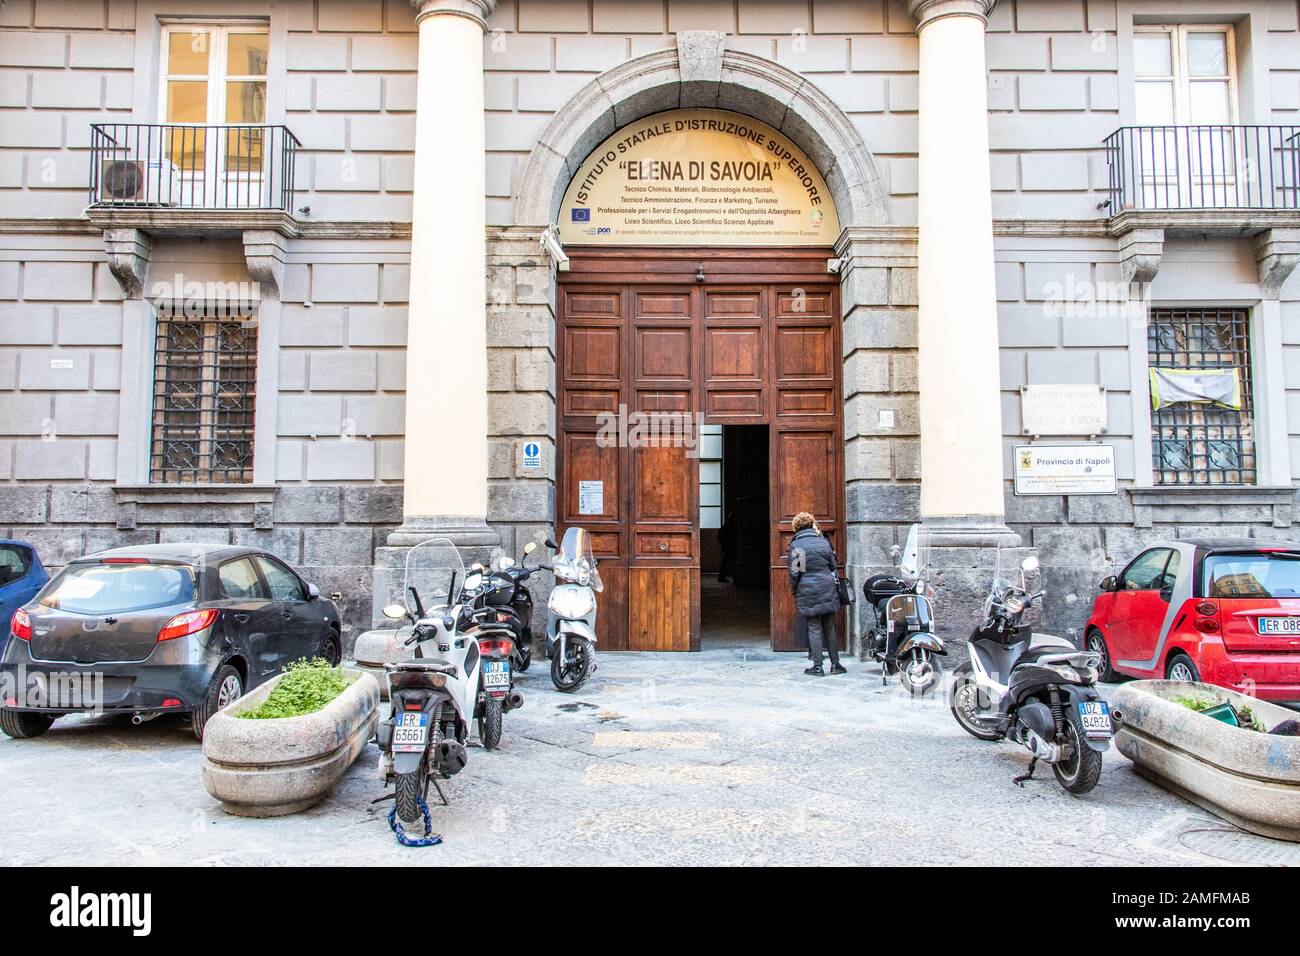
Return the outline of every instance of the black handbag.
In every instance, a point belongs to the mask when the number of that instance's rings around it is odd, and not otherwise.
[[[841,575],[837,579],[837,589],[839,601],[842,607],[850,607],[856,602],[856,596],[851,584],[847,578]]]
[[[846,608],[850,607],[856,602],[856,595],[852,586],[847,577],[837,572],[836,587],[840,606]],[[839,566],[838,556],[832,547],[832,554],[835,558],[836,565]]]

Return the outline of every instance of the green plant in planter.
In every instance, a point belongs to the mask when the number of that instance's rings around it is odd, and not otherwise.
[[[352,682],[341,668],[332,666],[322,658],[300,660],[290,665],[281,680],[262,703],[255,708],[233,713],[237,717],[247,719],[274,719],[300,716],[318,711],[337,697]]]

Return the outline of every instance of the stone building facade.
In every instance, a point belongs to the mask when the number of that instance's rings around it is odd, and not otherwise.
[[[1300,540],[1291,519],[1300,460],[1300,281],[1289,277],[1300,251],[1300,185],[1294,174],[1300,125],[1300,21],[1295,0],[285,0],[3,0],[0,4],[0,533],[34,542],[49,566],[103,547],[148,541],[229,541],[262,545],[296,564],[325,591],[341,591],[352,631],[370,625],[398,549],[433,529],[511,553],[557,526],[557,288],[561,278],[543,240],[575,170],[597,144],[631,121],[676,108],[718,108],[756,119],[790,137],[820,169],[844,227],[831,252],[841,301],[844,545],[855,580],[881,567],[910,522],[927,519],[954,606],[967,607],[986,584],[992,547],[1035,548],[1043,564],[1047,623],[1078,632],[1097,582],[1155,538],[1224,533]],[[1176,484],[1176,442],[1155,432],[1148,381],[1156,320],[1240,323],[1242,346],[1217,350],[1246,365],[1250,403],[1232,440],[1249,453]],[[198,435],[215,420],[234,430],[194,442],[168,471],[159,310],[197,297],[216,327],[236,304],[257,332],[244,358],[256,407],[239,421],[219,383],[176,428]],[[1101,386],[1119,493],[1016,495],[1014,449],[1025,441],[1022,386]],[[243,148],[257,155],[257,201],[210,184],[155,201],[106,192],[106,162],[141,160],[146,190],[162,154],[213,170]],[[1200,195],[1162,161],[1115,188],[1155,145],[1187,154]],[[202,75],[177,36],[201,37]],[[214,131],[230,123],[284,131],[246,136]],[[171,128],[208,129],[202,146],[186,145]],[[539,444],[544,467],[525,468],[521,447]],[[1232,160],[1205,153],[1208,125]]]

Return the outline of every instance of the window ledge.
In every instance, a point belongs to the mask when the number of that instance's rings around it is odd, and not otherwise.
[[[117,528],[124,530],[134,530],[141,519],[150,524],[194,525],[227,524],[250,524],[257,530],[267,530],[274,526],[274,505],[278,489],[277,485],[193,484],[152,484],[148,485],[116,485],[112,487],[117,503]],[[214,523],[214,514],[220,516]]]
[[[1132,487],[1128,489],[1135,504],[1218,504],[1222,503],[1243,504],[1251,503],[1266,504],[1290,504],[1298,491],[1292,486],[1229,485],[1211,486],[1182,485],[1178,486],[1152,486]]]

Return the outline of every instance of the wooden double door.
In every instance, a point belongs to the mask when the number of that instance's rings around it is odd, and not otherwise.
[[[700,531],[698,433],[681,432],[682,424],[767,425],[769,438],[771,633],[774,650],[795,650],[794,613],[785,564],[794,513],[810,510],[843,556],[843,468],[841,360],[837,286],[825,273],[829,250],[605,250],[571,254],[570,272],[562,274],[558,294],[558,437],[557,531],[577,525],[590,530],[604,585],[597,626],[601,648],[613,650],[697,650],[700,642]]]

